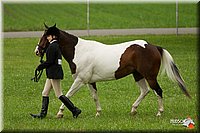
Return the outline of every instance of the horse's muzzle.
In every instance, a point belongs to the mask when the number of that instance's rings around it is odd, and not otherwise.
[[[41,57],[41,54],[39,48],[38,50],[38,46],[36,46],[35,51],[34,51],[37,56]]]
[[[40,56],[40,54],[38,50],[35,54],[38,56]]]

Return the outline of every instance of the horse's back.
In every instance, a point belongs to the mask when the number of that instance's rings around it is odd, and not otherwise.
[[[134,41],[131,41],[117,44],[109,45],[104,45],[100,46],[93,50],[92,54],[94,59],[95,64],[100,67],[105,66],[103,67],[108,69],[108,71],[116,71],[119,66],[120,59],[127,48],[131,46],[131,45],[135,45],[139,46],[143,48],[145,48],[145,44],[147,44],[147,42],[142,40],[138,40]]]
[[[76,57],[75,62],[77,65],[78,72],[83,75],[82,77],[87,79],[87,81],[93,82],[100,81],[116,79],[123,77],[131,73],[135,70],[142,71],[146,70],[146,66],[148,67],[154,63],[151,61],[157,51],[156,52],[156,47],[152,45],[149,45],[146,41],[142,40],[138,40],[121,43],[112,45],[106,45],[102,43],[94,41],[84,40],[83,39],[79,41],[80,43],[76,50],[80,51],[76,53]],[[116,74],[117,71],[120,72],[120,76],[117,77]],[[84,76],[86,75],[85,72],[89,76]],[[122,76],[121,74],[122,71]]]
[[[116,79],[115,74],[115,73],[118,69],[120,66],[120,61],[124,53],[130,46],[134,45],[143,48],[141,49],[145,49],[147,42],[143,40],[138,40],[120,43],[119,44],[107,45],[103,44],[99,42],[94,41],[82,40],[83,41],[82,45],[86,45],[85,46],[84,50],[88,50],[89,51],[84,51],[85,56],[89,56],[84,58],[83,58],[83,54],[81,58],[87,61],[82,61],[85,62],[90,62],[88,63],[81,67],[82,66],[78,67],[82,69],[79,70],[84,70],[81,68],[87,69],[87,68],[92,70],[92,74],[91,78],[92,82],[102,80],[109,80]]]

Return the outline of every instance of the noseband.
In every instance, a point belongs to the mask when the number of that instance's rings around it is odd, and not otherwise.
[[[38,50],[41,55],[41,57],[44,56],[45,51],[46,53],[47,46],[44,47],[44,48],[38,44],[37,47]]]

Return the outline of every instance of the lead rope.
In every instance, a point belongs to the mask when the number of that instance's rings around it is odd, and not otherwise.
[[[39,70],[35,69],[35,75],[31,80],[35,81],[33,82],[38,82],[43,72],[43,68],[42,70]],[[45,55],[42,55],[40,59],[40,63],[43,63],[43,56]]]

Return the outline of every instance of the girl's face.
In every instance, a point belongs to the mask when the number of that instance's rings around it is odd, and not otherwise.
[[[48,35],[47,38],[48,41],[51,42],[53,38],[52,35]]]

